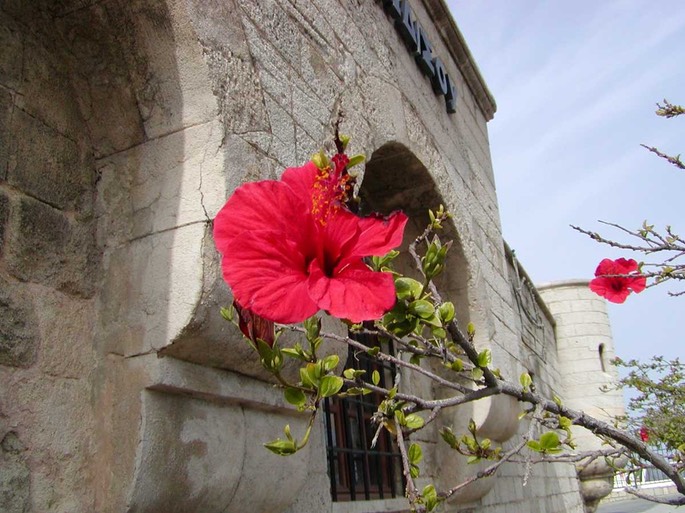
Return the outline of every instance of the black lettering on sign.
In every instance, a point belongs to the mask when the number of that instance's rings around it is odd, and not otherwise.
[[[410,53],[414,55],[418,66],[421,70],[431,81],[433,90],[437,94],[445,96],[446,108],[448,113],[456,113],[457,91],[453,81],[445,70],[445,66],[439,57],[433,55],[433,47],[411,8],[408,0],[383,0],[383,5],[386,11],[395,21],[396,28],[402,37]]]
[[[405,1],[402,5],[402,13],[401,24],[397,25],[402,36],[410,49],[418,48],[419,41],[418,40],[419,25],[409,4]]]
[[[416,59],[423,72],[431,78],[435,75],[435,71],[433,63],[432,48],[430,42],[427,38],[423,30],[419,25],[418,30],[418,38],[419,42],[418,49],[419,51],[416,56]]]

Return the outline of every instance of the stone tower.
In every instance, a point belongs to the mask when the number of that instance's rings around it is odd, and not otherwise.
[[[615,356],[614,344],[605,300],[596,295],[589,289],[587,280],[569,280],[537,286],[538,291],[548,306],[556,322],[556,331],[558,362],[564,392],[563,399],[566,405],[574,409],[581,410],[601,420],[609,421],[616,416],[624,414],[622,391],[613,390],[603,393],[602,388],[616,382],[618,378],[617,368],[610,362]],[[600,459],[587,467],[577,466],[587,512],[593,512],[601,499],[610,493],[613,486],[613,470]],[[576,426],[573,433],[581,450],[601,449],[601,441],[587,430]]]

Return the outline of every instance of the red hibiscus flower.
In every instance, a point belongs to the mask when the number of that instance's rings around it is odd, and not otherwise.
[[[344,203],[348,193],[347,157],[339,155],[321,169],[311,162],[302,167],[286,169],[280,181],[270,180],[245,184],[238,188],[218,214],[214,222],[214,239],[222,258],[223,275],[238,303],[258,315],[278,323],[293,323],[303,321],[322,309],[337,317],[355,322],[378,319],[395,305],[394,279],[390,273],[372,271],[362,260],[365,256],[381,256],[401,244],[407,217],[398,211],[387,217],[358,217],[345,208]]]
[[[623,303],[631,292],[639,293],[646,288],[646,277],[635,272],[639,269],[636,260],[620,258],[616,260],[605,259],[600,262],[595,272],[596,277],[589,284],[591,290],[609,301],[616,303]]]
[[[644,426],[642,426],[639,431],[639,434],[640,438],[643,442],[647,442],[649,439],[649,430]]]
[[[250,340],[256,345],[258,340],[261,340],[271,347],[273,347],[275,340],[275,333],[274,322],[255,314],[248,309],[243,308],[237,301],[233,301],[233,305],[238,315],[239,327],[244,336]]]

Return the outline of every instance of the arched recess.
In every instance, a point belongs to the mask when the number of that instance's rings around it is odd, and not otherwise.
[[[374,151],[366,166],[364,177],[360,190],[362,212],[367,214],[373,212],[388,214],[396,210],[403,210],[409,218],[403,242],[402,253],[397,262],[398,267],[403,273],[416,277],[418,273],[406,250],[411,242],[424,231],[429,222],[428,209],[436,209],[442,204],[446,204],[429,172],[419,159],[405,146],[396,142],[389,142]],[[468,281],[469,275],[468,264],[454,224],[448,220],[441,234],[441,239],[454,241],[448,255],[446,271],[436,279],[436,283],[444,299],[454,302],[458,322],[464,327],[470,321],[468,291]]]
[[[424,231],[429,222],[428,209],[436,209],[440,204],[447,205],[452,191],[439,189],[431,173],[408,147],[398,142],[389,142],[374,151],[366,167],[360,190],[362,213],[378,212],[386,215],[396,210],[403,210],[409,217],[401,253],[396,262],[396,268],[404,274],[420,279],[420,275],[407,251],[409,244]],[[453,244],[448,254],[445,270],[435,281],[443,299],[454,302],[457,320],[463,330],[471,320],[478,326],[485,328],[485,321],[470,308],[470,295],[477,296],[477,292],[470,289],[476,285],[471,278],[471,265],[465,253],[461,238],[453,221],[448,219],[440,235],[443,241],[452,240]],[[482,400],[442,412],[438,424],[452,426],[457,433],[466,433],[469,418],[475,419],[479,434],[499,442],[504,442],[514,434],[517,426],[515,408],[511,400],[503,397]],[[435,445],[433,478],[443,489],[467,480],[480,470],[485,464],[467,465],[466,458],[444,448],[434,424],[429,435]],[[475,501],[487,494],[494,484],[494,480],[477,480],[451,497],[450,501],[463,504]],[[412,375],[402,379],[417,394],[432,394],[438,397],[443,397],[453,394],[452,390],[430,384],[422,377]],[[487,345],[488,341],[480,339],[481,345]],[[445,370],[437,367],[435,371],[440,372]]]

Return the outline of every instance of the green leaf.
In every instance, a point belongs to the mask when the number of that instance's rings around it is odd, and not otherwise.
[[[521,374],[520,379],[520,383],[524,391],[530,390],[529,389],[533,381],[532,380],[531,376],[526,372],[525,372]]]
[[[471,464],[479,462],[481,459],[479,456],[475,455],[470,455],[467,460],[467,464]]]
[[[447,333],[444,328],[440,327],[431,327],[431,331],[434,337],[438,339],[444,339],[447,337]]]
[[[283,348],[282,347],[281,352],[293,358],[295,358],[301,360],[306,361],[306,357],[302,352],[292,348]]]
[[[490,364],[492,360],[492,356],[491,351],[490,349],[485,349],[478,354],[477,362],[479,367],[485,368],[486,367]]]
[[[321,379],[321,384],[319,387],[319,396],[323,398],[332,396],[339,392],[342,387],[344,383],[343,379],[337,376],[326,376]]]
[[[422,318],[422,322],[430,327],[432,331],[436,329],[442,328],[442,322],[438,316],[434,312],[433,314],[427,317]]]
[[[408,457],[411,464],[417,465],[422,460],[423,456],[421,447],[417,443],[412,443],[409,448],[408,453]]]
[[[263,361],[271,362],[273,355],[273,350],[268,344],[261,340],[257,339],[256,347],[260,356]]]
[[[333,354],[328,356],[323,359],[323,367],[326,372],[331,371],[335,369],[339,363],[339,359],[340,360],[338,355]]]
[[[463,362],[461,359],[457,358],[451,363],[451,369],[454,371],[459,372],[463,370],[464,366],[463,367]]]
[[[570,429],[572,423],[571,419],[568,418],[564,416],[559,416],[559,424],[560,428],[565,429]]]
[[[423,418],[416,414],[411,414],[406,416],[405,420],[406,422],[406,426],[410,429],[414,430],[419,429],[424,426],[425,422]]]
[[[296,443],[295,445],[294,441],[277,439],[277,440],[264,444],[265,447],[276,454],[283,456],[294,454],[297,450]]]
[[[540,443],[538,441],[534,440],[530,440],[527,442],[527,446],[534,451],[538,452],[542,452],[542,448]]]
[[[400,277],[395,280],[395,285],[397,297],[402,300],[407,299],[418,299],[423,288],[421,283],[413,279],[405,277]]]
[[[376,356],[380,351],[380,347],[376,346],[375,347],[371,347],[367,352],[368,355],[371,356]]]
[[[305,366],[300,368],[300,376],[303,386],[313,388],[317,388],[319,383],[318,370],[317,372],[318,366],[313,363],[309,363]]]
[[[443,439],[448,445],[454,449],[458,446],[458,441],[456,437],[451,428],[447,427],[443,427],[440,434]]]
[[[344,370],[343,375],[346,379],[355,379],[365,374],[366,372],[365,370],[353,369],[354,368],[349,368]]]
[[[235,310],[233,306],[231,304],[231,306],[227,308],[223,307],[219,310],[222,316],[226,321],[232,322],[234,318]]]
[[[468,426],[468,431],[471,433],[475,435],[477,428],[477,426],[474,420],[474,419],[471,418],[469,421]]]
[[[344,392],[338,394],[339,397],[350,396],[360,395],[364,395],[371,392],[370,390],[358,387],[352,387],[350,388],[349,388]]]
[[[364,162],[365,160],[365,156],[361,154],[359,154],[351,157],[347,166],[349,168],[360,164]]]
[[[293,387],[289,387],[284,390],[284,396],[287,402],[295,406],[303,406],[306,402],[306,396],[302,390]]]
[[[474,339],[472,338],[474,337],[476,332],[475,325],[471,322],[469,322],[467,326],[467,334],[470,339]]]
[[[452,302],[444,302],[439,306],[438,310],[441,320],[445,323],[451,322],[454,318],[455,314],[455,310],[454,306]]]
[[[422,493],[422,497],[423,495],[424,499],[432,497],[437,497],[437,492],[434,486],[435,485],[428,485],[423,489]]]
[[[404,413],[400,410],[394,410],[394,415],[398,423],[402,426],[406,425],[406,419]]]
[[[437,495],[437,491],[433,485],[428,485],[422,490],[422,495],[426,509],[429,512],[433,510],[437,505],[439,500]]]
[[[318,168],[322,170],[326,168],[330,163],[328,159],[322,149],[319,152],[312,156],[311,160],[316,166]]]
[[[380,374],[377,369],[372,372],[372,383],[377,386],[380,382]]]
[[[413,464],[410,464],[410,474],[412,478],[416,479],[420,474],[420,470],[418,466]]]
[[[474,381],[480,381],[483,377],[483,371],[480,367],[476,367],[471,370],[471,376]]]
[[[429,301],[425,300],[415,300],[408,305],[408,311],[412,314],[422,318],[423,319],[427,319],[433,316],[435,312],[435,308]]]
[[[546,451],[549,451],[558,448],[560,444],[560,440],[558,434],[555,432],[551,431],[545,433],[541,435],[539,440],[541,448]]]

